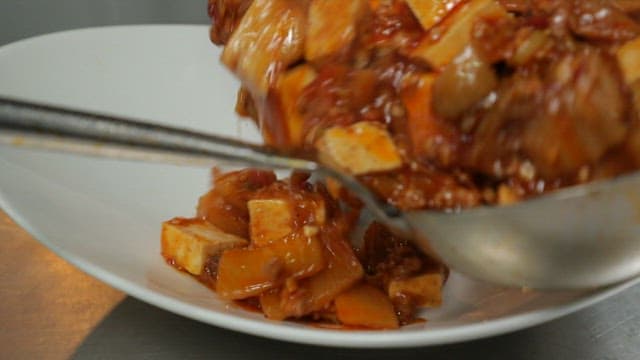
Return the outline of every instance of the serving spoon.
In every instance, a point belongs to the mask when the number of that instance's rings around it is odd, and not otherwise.
[[[313,173],[321,178],[334,178],[359,197],[373,216],[399,234],[410,237],[416,245],[457,271],[472,277],[496,284],[539,289],[569,289],[602,287],[640,275],[640,172],[611,179],[572,187],[507,206],[485,206],[453,212],[430,211],[426,210],[402,212],[390,205],[382,202],[351,175],[311,160],[290,156],[262,146],[220,136],[158,125],[117,117],[90,113],[17,100],[0,98],[0,143],[23,147],[32,147],[97,156],[212,166],[214,159],[263,168],[298,170]]]

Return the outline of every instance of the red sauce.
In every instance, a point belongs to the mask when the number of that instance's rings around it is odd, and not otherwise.
[[[474,20],[470,45],[496,76],[496,87],[471,106],[461,101],[476,94],[467,94],[455,82],[462,79],[439,80],[436,89],[459,89],[454,95],[441,97],[447,102],[465,107],[453,119],[434,113],[435,121],[440,121],[439,131],[431,130],[429,138],[441,151],[428,155],[408,150],[420,148],[423,144],[410,144],[412,132],[422,130],[407,126],[407,110],[402,100],[403,93],[411,91],[412,77],[444,73],[446,69],[433,69],[412,52],[421,41],[437,42],[452,25],[455,13],[465,10],[463,2],[458,3],[449,14],[428,31],[422,27],[405,1],[388,1],[370,1],[370,11],[360,20],[357,36],[348,52],[332,58],[309,63],[319,74],[304,90],[298,102],[305,138],[300,147],[307,151],[312,149],[317,138],[327,127],[348,125],[361,120],[384,123],[405,156],[406,168],[386,174],[367,175],[362,179],[386,200],[403,209],[455,209],[499,202],[500,198],[492,195],[502,186],[521,199],[591,180],[599,176],[614,176],[640,164],[638,156],[609,156],[613,152],[633,152],[627,145],[638,127],[635,114],[640,106],[632,102],[612,53],[620,43],[640,35],[640,24],[633,15],[637,8],[627,9],[609,1],[500,1],[510,16],[495,12]],[[271,92],[259,107],[257,115],[270,143],[285,150],[291,148],[276,93]],[[466,81],[483,83],[487,77],[467,75]],[[526,57],[517,51],[525,45],[535,47]],[[582,91],[579,84],[597,83],[595,90]],[[215,25],[227,17],[213,14]],[[569,80],[559,79],[561,70]],[[479,87],[472,83],[468,91]],[[611,131],[597,131],[607,127]]]
[[[404,210],[419,209],[455,210],[482,205],[504,204],[600,178],[615,176],[640,167],[640,80],[629,85],[615,53],[623,43],[640,36],[640,6],[628,2],[600,0],[557,0],[535,1],[500,0],[461,28],[471,28],[462,48],[442,65],[423,51],[440,43],[470,7],[466,1],[449,1],[451,10],[425,30],[408,4],[403,0],[372,1],[352,24],[355,32],[348,45],[334,53],[307,60],[302,53],[293,63],[272,62],[270,87],[266,93],[252,94],[250,83],[239,91],[236,107],[241,115],[252,117],[261,130],[266,143],[281,150],[316,156],[315,142],[330,127],[345,127],[361,121],[376,122],[387,131],[404,164],[391,171],[362,174],[358,179],[384,200]],[[312,279],[324,270],[337,270],[341,254],[350,264],[349,270],[316,287],[328,291],[352,275],[354,284],[365,281],[386,293],[390,283],[426,274],[449,275],[446,267],[417,250],[410,242],[395,236],[383,226],[374,222],[365,233],[363,247],[355,249],[359,263],[344,239],[358,221],[360,202],[342,189],[329,194],[324,185],[311,183],[306,174],[295,173],[289,179],[277,180],[273,172],[250,169],[215,176],[213,189],[199,199],[198,216],[231,233],[248,239],[250,219],[247,204],[251,199],[283,199],[291,206],[293,232],[301,232],[306,225],[313,225],[317,235],[325,247],[320,252],[337,262],[305,278],[279,279],[261,294],[264,310],[254,292],[250,298],[234,302],[240,308],[278,318],[295,317],[302,323],[331,330],[370,330],[364,327],[340,324],[331,298],[313,297]],[[217,44],[227,43],[251,4],[262,4],[248,0],[209,0],[208,14],[212,17],[211,38]],[[427,320],[416,317],[417,295],[408,296],[404,290],[388,296],[400,325],[423,324]],[[300,85],[294,106],[286,102],[279,87],[279,76],[302,65],[316,77]],[[219,257],[209,257],[198,280],[215,290]],[[290,127],[294,120],[304,136],[294,140]],[[175,224],[187,224],[189,220],[177,219]],[[284,118],[293,111],[297,118]],[[179,268],[171,258],[166,262]]]

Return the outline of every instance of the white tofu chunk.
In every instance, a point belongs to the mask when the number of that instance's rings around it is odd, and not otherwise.
[[[424,30],[428,31],[430,29],[435,25],[444,19],[445,16],[449,14],[455,7],[464,0],[432,0],[428,1],[422,0],[405,0],[414,15],[417,18]]]
[[[439,307],[442,303],[442,288],[444,279],[444,275],[439,272],[437,273],[428,273],[415,276],[405,279],[393,280],[389,283],[388,290],[388,294],[390,298],[401,296],[408,296],[417,301],[417,306],[428,307]]]
[[[287,201],[283,199],[253,199],[247,203],[249,212],[250,222],[250,234],[251,242],[256,246],[263,246],[274,240],[278,240],[290,234],[293,230],[293,212],[291,204]]]
[[[275,240],[281,239],[287,236],[293,232],[294,219],[300,215],[296,213],[296,207],[289,200],[276,198],[270,199],[253,199],[248,202],[248,206],[250,221],[250,235],[251,243],[255,246],[263,246]],[[325,223],[326,213],[324,203],[319,203],[314,200],[304,204],[304,207],[313,209],[313,225],[321,225]],[[313,226],[306,225],[310,228],[304,231],[313,231]]]
[[[309,9],[309,26],[308,24],[305,46],[305,58],[310,61],[335,54],[349,47],[355,38],[357,33],[358,20],[363,17],[364,13],[368,8],[368,4],[366,0],[352,0],[348,1],[340,0],[312,0]]]
[[[319,157],[323,162],[337,167],[355,175],[392,170],[402,166],[402,159],[391,137],[382,124],[371,122],[359,122],[347,127],[334,127],[326,130],[316,144]]]
[[[267,91],[274,82],[278,74],[289,65],[302,58],[304,50],[304,38],[306,30],[306,7],[302,1],[292,0],[254,0],[231,36],[223,51],[222,62],[238,75],[254,96],[266,96]]]
[[[204,264],[208,257],[219,255],[225,250],[237,247],[242,247],[248,245],[248,241],[242,238],[224,232],[208,222],[202,219],[175,218],[162,223],[161,246],[161,252],[163,257],[174,264],[174,266],[181,268],[194,275],[201,275]]]

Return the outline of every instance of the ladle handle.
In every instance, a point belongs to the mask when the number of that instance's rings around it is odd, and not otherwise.
[[[251,166],[281,169],[291,169],[312,172],[317,171],[319,166],[316,162],[282,155],[260,145],[252,144],[221,136],[209,134],[106,115],[96,114],[15,100],[0,98],[0,141],[14,145],[43,148],[50,150],[75,152],[87,155],[158,161],[172,161],[181,158],[187,161],[212,163],[211,158]]]
[[[399,231],[409,235],[410,230],[405,220],[395,208],[379,201],[370,191],[350,175],[322,165],[313,161],[289,156],[260,145],[243,142],[235,139],[112,116],[92,113],[4,98],[0,98],[0,143],[51,150],[71,152],[94,156],[166,162],[192,163],[198,165],[212,165],[212,160],[221,160],[255,167],[277,169],[290,169],[314,173],[322,177],[333,177],[358,196],[377,219]]]

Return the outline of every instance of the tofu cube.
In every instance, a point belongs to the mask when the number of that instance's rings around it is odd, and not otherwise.
[[[439,69],[450,63],[470,42],[472,28],[475,21],[479,16],[486,16],[497,17],[508,16],[506,10],[495,0],[471,0],[470,2],[460,7],[456,8],[449,19],[445,19],[445,24],[449,25],[444,34],[435,42],[428,36],[424,38],[417,48],[412,51],[411,55],[427,62],[434,68]]]
[[[326,130],[316,144],[320,159],[324,162],[342,169],[356,175],[391,170],[402,167],[402,159],[391,137],[382,124],[371,122],[359,122],[347,127],[334,127]]]
[[[293,230],[293,222],[294,216],[292,207],[289,201],[282,199],[253,199],[248,202],[249,215],[250,219],[250,238],[252,243],[256,246],[263,246],[275,240],[281,239],[290,234]]]
[[[424,30],[428,31],[435,25],[442,21],[446,15],[447,15],[459,4],[464,0],[432,0],[428,1],[420,0],[406,0],[407,3],[416,18],[417,18]]]
[[[255,246],[263,246],[290,235],[294,230],[294,219],[299,219],[315,225],[321,225],[325,223],[326,217],[326,210],[323,202],[310,200],[308,201],[304,200],[303,208],[313,209],[312,215],[308,218],[302,220],[299,213],[296,213],[297,206],[290,200],[278,198],[268,198],[266,199],[253,199],[248,202],[249,215],[250,221],[249,227],[251,243]],[[314,227],[307,225],[310,229]]]
[[[161,253],[164,258],[175,266],[188,272],[194,275],[200,275],[207,258],[221,254],[225,250],[232,248],[241,247],[248,245],[248,241],[235,235],[227,234],[205,220],[201,219],[174,218],[162,224],[161,243]]]
[[[404,279],[392,280],[388,286],[388,294],[391,299],[400,296],[408,296],[415,300],[418,306],[427,307],[439,307],[442,303],[442,288],[444,280],[444,275],[440,271],[435,273],[428,273],[415,276]]]
[[[358,20],[362,18],[365,12],[368,8],[368,4],[366,0],[352,0],[348,1],[338,0],[312,0],[309,9],[309,21],[306,34],[305,49],[305,59],[312,61],[328,56],[332,55],[349,48],[357,33]]]

